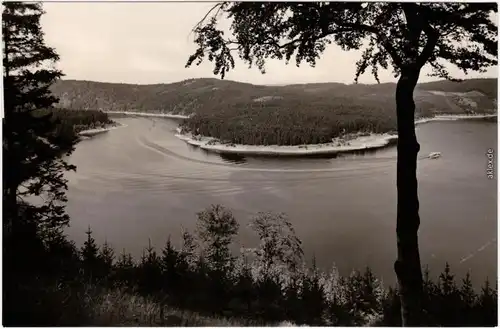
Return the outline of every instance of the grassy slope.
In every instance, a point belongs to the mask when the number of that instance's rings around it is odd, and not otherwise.
[[[204,327],[208,326],[220,327],[263,326],[265,323],[252,320],[229,318],[225,318],[216,316],[208,316],[187,310],[181,310],[177,308],[168,306],[162,306],[150,298],[143,297],[136,294],[132,294],[119,289],[102,290],[90,287],[87,294],[87,306],[90,326],[168,326],[166,327],[189,326]],[[163,314],[160,311],[161,306],[165,308]]]
[[[187,80],[171,84],[139,85],[102,83],[83,81],[59,81],[52,89],[61,99],[60,106],[73,109],[100,109],[106,111],[132,111],[160,113],[198,114],[188,121],[188,127],[193,130],[199,129],[200,134],[216,137],[231,142],[243,144],[283,144],[287,145],[324,143],[344,132],[362,131],[387,132],[396,128],[394,95],[395,84],[389,83],[370,85],[349,85],[337,83],[300,84],[284,86],[260,86],[243,83],[208,78]],[[482,114],[495,112],[497,79],[472,79],[459,83],[440,81],[420,84],[415,93],[418,117],[427,117],[439,114]]]

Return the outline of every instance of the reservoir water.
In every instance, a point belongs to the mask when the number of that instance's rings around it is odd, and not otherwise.
[[[302,241],[306,257],[310,260],[314,255],[319,266],[327,268],[335,264],[342,274],[369,266],[387,283],[394,283],[393,264],[396,254],[396,148],[390,147],[373,153],[340,156],[333,159],[290,159],[221,157],[188,145],[174,136],[177,123],[171,120],[156,118],[122,118],[117,120],[125,126],[80,142],[69,161],[77,166],[77,173],[69,173],[68,210],[71,217],[71,226],[66,232],[78,243],[84,242],[86,229],[91,226],[97,242],[101,243],[106,239],[118,253],[124,248],[138,258],[150,238],[154,246],[161,249],[170,235],[174,243],[179,241],[181,228],[194,229],[197,212],[213,204],[220,204],[232,210],[241,227],[237,242],[240,246],[251,247],[257,243],[257,239],[247,225],[258,211],[284,212],[288,215]],[[432,274],[437,275],[447,260],[458,277],[470,269],[475,284],[487,277],[496,278],[497,258],[497,181],[487,179],[487,149],[492,148],[497,152],[497,124],[477,121],[448,121],[426,123],[418,126],[417,133],[421,148],[418,169],[421,224],[419,238],[422,263],[429,265]],[[424,158],[431,152],[441,152],[442,157],[433,160]]]

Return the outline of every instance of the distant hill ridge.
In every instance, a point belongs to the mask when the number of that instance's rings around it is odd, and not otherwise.
[[[396,83],[370,84],[316,83],[279,86],[267,86],[210,78],[200,78],[165,84],[151,84],[147,85],[70,80],[60,80],[53,85],[52,90],[60,99],[60,107],[72,109],[84,109],[110,111],[132,111],[154,113],[175,113],[179,114],[210,113],[254,106],[279,108],[293,111],[305,107],[321,108],[325,110],[333,110],[340,105],[355,105],[368,111],[376,106],[395,108],[394,95]],[[420,116],[430,116],[434,114],[446,114],[492,113],[496,111],[497,79],[469,79],[462,82],[438,81],[418,84],[415,94],[415,98]]]

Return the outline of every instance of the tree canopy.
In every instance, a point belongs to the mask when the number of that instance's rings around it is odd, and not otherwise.
[[[271,3],[223,2],[214,6],[207,15],[195,28],[197,50],[189,59],[186,66],[200,64],[207,55],[209,61],[214,62],[214,74],[224,77],[227,72],[235,66],[233,51],[237,51],[240,58],[250,66],[255,65],[265,73],[265,59],[285,59],[288,63],[294,56],[297,66],[305,61],[313,66],[329,44],[336,43],[344,50],[363,49],[363,53],[356,65],[356,79],[369,68],[376,79],[380,68],[391,69],[397,77],[404,68],[410,65],[422,66],[430,64],[433,76],[452,79],[446,64],[452,64],[465,72],[478,71],[497,64],[497,27],[490,14],[497,12],[497,3],[375,3],[349,2],[299,3],[277,2]],[[218,23],[224,15],[231,20],[231,37],[226,38]]]

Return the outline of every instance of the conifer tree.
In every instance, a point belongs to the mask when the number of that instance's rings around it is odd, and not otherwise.
[[[245,310],[248,315],[252,314],[252,303],[255,298],[254,283],[252,275],[250,266],[246,255],[242,254],[240,258],[238,275],[236,280],[234,292],[237,298],[239,298],[245,306]]]
[[[327,324],[333,326],[339,326],[348,324],[349,315],[345,306],[347,303],[347,286],[344,277],[341,276],[336,266],[333,266],[330,271],[325,281],[325,290],[327,302]]]
[[[77,247],[75,243],[62,234],[56,234],[51,236],[49,240],[45,243],[46,249],[45,268],[49,269],[49,273],[54,277],[57,277],[60,281],[70,280],[74,280],[75,276],[77,276],[81,265]]]
[[[422,325],[436,325],[436,321],[431,314],[435,314],[440,306],[440,302],[437,300],[440,294],[440,289],[432,280],[430,276],[430,271],[428,266],[426,266],[423,273],[423,293],[422,302],[424,318],[422,321]]]
[[[165,290],[168,294],[177,295],[179,284],[180,276],[178,272],[179,253],[172,244],[170,236],[165,246],[162,251],[161,262],[164,280]]]
[[[496,291],[492,289],[489,279],[487,278],[484,283],[483,287],[481,288],[481,292],[479,296],[477,305],[478,309],[477,315],[480,322],[479,326],[496,326],[498,319],[498,301]]]
[[[326,300],[323,288],[320,282],[320,278],[318,270],[316,266],[316,259],[313,255],[312,267],[311,271],[305,271],[302,280],[302,288],[300,291],[300,298],[303,306],[302,311],[304,315],[303,322],[309,325],[316,326],[320,326],[324,325],[323,320],[323,311],[326,304]]]
[[[191,268],[195,266],[196,260],[197,255],[196,254],[198,246],[194,237],[189,231],[185,230],[183,230],[182,235],[182,246],[181,253],[183,258],[189,267]]]
[[[143,248],[142,253],[140,259],[139,265],[142,266],[147,263],[147,259],[146,252]]]
[[[373,311],[373,315],[376,315],[380,311],[379,306],[380,306],[377,299],[377,293],[378,283],[376,278],[372,271],[369,267],[366,267],[365,271],[362,278],[363,294],[364,307],[367,312]]]
[[[134,265],[132,256],[129,252],[128,254],[124,248],[122,252],[120,255],[118,260],[116,264],[117,267],[126,268],[132,268]]]
[[[440,305],[439,312],[439,316],[441,319],[441,324],[449,326],[449,325],[454,326],[460,325],[457,323],[458,317],[457,317],[459,298],[458,289],[457,289],[454,276],[451,271],[450,265],[446,263],[444,271],[440,274],[439,279],[440,295],[439,301]]]
[[[99,253],[99,249],[92,235],[93,232],[89,226],[86,232],[87,238],[82,247],[80,253],[81,254],[83,267],[86,277],[91,280],[95,279],[99,271],[100,266]]]
[[[362,274],[358,271],[354,270],[350,275],[345,283],[347,286],[347,296],[346,305],[348,309],[349,315],[354,324],[358,325],[362,324],[364,307],[363,292],[363,279]]]
[[[113,249],[107,241],[106,239],[102,247],[99,252],[99,256],[107,267],[111,268],[114,262],[115,258],[114,250]]]
[[[400,300],[397,289],[389,287],[387,294],[387,298],[383,305],[383,311],[384,317],[383,322],[385,326],[395,327],[399,327],[402,325],[401,312],[401,307]]]
[[[430,271],[428,266],[426,266],[423,272],[423,285],[424,295],[430,295],[433,291],[433,283],[430,277]]]
[[[450,264],[446,262],[444,271],[439,276],[441,292],[443,296],[449,296],[453,294],[456,290],[456,284],[455,286],[454,276],[451,272]]]
[[[182,235],[182,245],[181,249],[179,253],[179,258],[177,264],[177,272],[179,276],[179,286],[178,290],[185,292],[180,294],[182,298],[181,303],[188,303],[188,299],[193,290],[193,283],[196,279],[196,270],[197,252],[198,246],[193,235],[189,232],[187,230],[183,230]]]
[[[140,280],[139,284],[142,292],[148,295],[155,296],[161,292],[162,284],[161,275],[162,277],[162,271],[160,259],[154,248],[151,243],[151,241],[149,238],[148,246],[143,253],[140,266],[139,265]]]
[[[48,88],[63,74],[53,66],[59,58],[54,49],[45,45],[39,19],[44,14],[41,3],[13,2],[4,2],[2,17],[4,80],[4,99],[5,117],[3,121],[3,152],[4,162],[3,187],[4,233],[18,234],[26,237],[26,224],[34,226],[37,235],[42,236],[67,225],[69,220],[65,210],[67,184],[63,175],[64,171],[76,169],[60,156],[71,153],[76,139],[57,134],[56,129],[57,123],[51,118],[51,114],[39,113],[41,109],[50,108],[57,101]],[[39,197],[40,203],[30,204],[26,201],[28,197]]]
[[[306,301],[309,297],[309,286],[306,281],[307,274],[301,272],[300,275],[293,275],[284,286],[282,290],[283,298],[283,302],[282,307],[284,315],[287,319],[291,320],[298,324],[303,323],[307,323],[309,317],[307,316],[309,309],[308,307],[313,305],[307,305]],[[270,287],[277,287],[279,283],[278,279],[275,279],[275,283]],[[273,277],[269,276],[270,283],[273,283]],[[265,282],[266,278],[262,278],[259,280]],[[276,288],[276,296],[278,292]]]
[[[468,270],[465,277],[462,281],[462,285],[459,292],[461,301],[460,316],[461,320],[459,325],[463,326],[475,324],[473,322],[473,313],[474,304],[476,303],[477,297],[473,289],[470,273]]]
[[[133,278],[134,273],[135,265],[131,254],[126,252],[124,248],[118,259],[115,266],[116,271],[114,277],[116,282],[120,285],[124,285],[129,287],[133,286],[133,282],[134,276]]]
[[[115,256],[113,248],[109,245],[109,244],[106,239],[104,243],[102,246],[99,250],[99,254],[98,257],[100,261],[102,269],[100,274],[106,278],[110,277],[113,266],[115,260]]]

